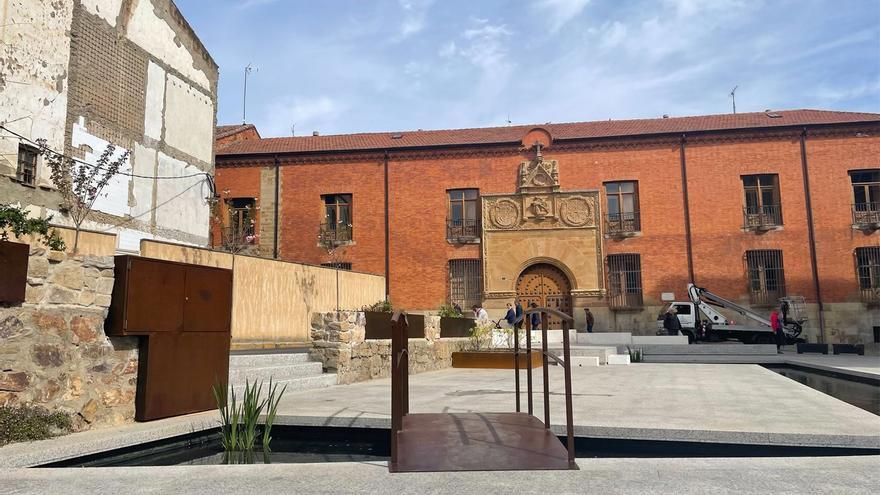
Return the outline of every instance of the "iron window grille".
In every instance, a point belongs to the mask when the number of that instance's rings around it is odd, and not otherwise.
[[[863,247],[855,249],[856,268],[861,298],[862,301],[869,304],[880,304],[880,247]]]
[[[37,161],[39,153],[36,149],[23,144],[19,144],[17,170],[17,180],[24,184],[33,185],[35,184]]]
[[[761,175],[750,175],[742,176],[744,191],[744,199],[743,220],[744,228],[752,230],[759,230],[776,227],[782,225],[782,212],[779,188],[778,174],[763,174]]]
[[[321,238],[336,244],[353,241],[352,208],[352,194],[330,194],[328,195],[322,195],[322,199],[324,210],[324,221],[320,227]]]
[[[352,270],[352,262],[326,262],[321,264],[321,266],[325,267],[338,269],[345,270]]]
[[[479,191],[476,189],[458,189],[447,191],[448,206],[447,221],[447,239],[452,240],[473,240],[480,237],[479,204]]]
[[[255,223],[256,200],[252,198],[234,198],[227,200],[229,218],[229,222],[225,232],[224,244],[230,247],[238,247],[250,244],[255,244],[257,240]]]
[[[624,235],[637,233],[641,230],[640,223],[638,188],[638,181],[626,181],[624,182],[610,182],[605,184],[607,210],[605,226],[605,233],[609,235]]]
[[[450,302],[458,304],[462,308],[470,308],[475,305],[482,305],[482,291],[483,281],[482,264],[480,259],[460,259],[449,261],[449,288]]]
[[[880,228],[880,170],[876,169],[864,170],[850,172],[853,190],[852,219],[853,225],[858,228]]]
[[[779,299],[786,296],[786,292],[783,261],[783,254],[781,250],[751,250],[746,252],[747,273],[749,286],[750,301],[753,305],[764,306],[774,306]]]
[[[643,307],[643,293],[640,258],[640,254],[615,254],[607,256],[607,295],[609,308],[615,310],[638,309]]]

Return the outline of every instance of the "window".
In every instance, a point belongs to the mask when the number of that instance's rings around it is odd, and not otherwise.
[[[34,148],[21,144],[19,144],[18,156],[17,179],[24,184],[35,185],[38,151]]]
[[[608,303],[610,309],[635,309],[643,307],[640,254],[616,254],[607,256],[608,290]]]
[[[679,305],[675,305],[676,313],[679,315],[690,315],[691,313],[691,305],[687,304],[677,304]]]
[[[458,190],[448,190],[447,239],[451,240],[462,239],[474,239],[478,238],[480,234],[479,219],[479,193],[477,189],[456,189]]]
[[[326,262],[321,264],[321,266],[338,269],[345,270],[352,270],[352,262]]]
[[[753,250],[746,252],[746,257],[750,297],[751,303],[757,305],[774,306],[778,299],[786,296],[782,250]]]
[[[758,229],[778,226],[782,226],[782,218],[778,174],[763,174],[761,175],[750,175],[742,176],[744,191],[744,227],[748,229]]]
[[[324,218],[321,228],[321,234],[333,243],[348,242],[353,239],[352,230],[352,194],[331,194],[322,196],[324,211]]]
[[[238,246],[255,243],[256,239],[255,223],[256,201],[252,198],[235,198],[227,200],[229,216],[229,222],[225,234],[224,244],[228,246]]]
[[[605,227],[606,234],[613,235],[622,235],[640,232],[640,223],[638,193],[638,184],[635,180],[626,182],[610,182],[605,184],[605,189],[607,205],[607,211]]]
[[[880,170],[876,169],[870,170],[862,170],[850,172],[853,190],[853,204],[852,208],[853,220],[853,224],[857,226],[872,226],[880,223]]]
[[[864,247],[855,249],[857,275],[862,302],[874,304],[880,303],[880,247]]]
[[[456,303],[463,308],[470,308],[474,305],[480,305],[482,302],[482,264],[480,259],[449,260],[449,291],[451,303]]]

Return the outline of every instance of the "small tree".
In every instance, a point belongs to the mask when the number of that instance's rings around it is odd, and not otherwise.
[[[56,230],[50,227],[51,216],[48,218],[28,218],[28,213],[24,208],[10,204],[0,204],[0,240],[7,241],[10,233],[17,237],[21,237],[27,235],[35,236],[39,235],[41,242],[53,250],[63,251],[65,247],[64,241],[60,237]]]
[[[318,233],[318,244],[324,249],[327,254],[327,262],[332,266],[337,267],[344,262],[345,258],[347,244],[343,241],[338,240],[337,230],[320,227]],[[350,229],[351,225],[346,226]]]
[[[130,154],[127,150],[119,156],[114,158],[116,146],[109,143],[95,165],[84,163],[49,149],[44,139],[38,141],[40,152],[44,157],[51,171],[50,177],[62,198],[62,207],[74,225],[75,233],[73,252],[77,253],[81,226],[92,210],[93,205],[103,189],[123,165],[127,163]]]

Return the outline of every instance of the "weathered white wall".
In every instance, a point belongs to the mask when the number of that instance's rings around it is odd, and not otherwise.
[[[120,166],[119,173],[113,176],[99,194],[93,205],[94,210],[118,216],[128,215],[130,211],[129,202],[129,187],[130,177],[122,174],[132,174],[131,156]],[[82,123],[74,123],[72,131],[71,146],[84,150],[83,162],[96,164],[110,142],[90,134]],[[116,160],[129,151],[124,148],[117,146],[110,158],[111,162]]]
[[[158,227],[182,231],[194,235],[205,235],[209,217],[209,209],[206,199],[210,194],[207,182],[203,176],[198,176],[180,180],[159,180],[161,187],[157,186],[156,203],[156,223]],[[160,152],[158,156],[158,176],[185,176],[197,174],[201,172],[197,167],[190,165],[183,161],[172,158]]]
[[[110,26],[115,27],[117,22],[117,17],[123,0],[80,0],[80,1],[87,11],[100,17],[107,22]]]
[[[163,120],[165,99],[166,71],[162,69],[159,65],[151,61],[148,66],[146,96],[145,119],[145,135],[153,139],[158,140],[162,139]]]
[[[173,75],[168,75],[166,89],[166,102],[164,122],[165,130],[164,138],[166,143],[188,154],[206,162],[212,162],[213,147],[214,109],[210,97]]]
[[[40,0],[0,0],[0,123],[14,131],[31,139],[45,138],[50,146],[60,149],[64,143],[64,126],[67,108],[67,65],[70,52],[70,39],[67,34],[71,24],[73,2],[48,2]],[[0,132],[0,175],[16,176],[19,140],[4,132]],[[41,160],[37,172],[37,184],[50,185],[49,172]]]

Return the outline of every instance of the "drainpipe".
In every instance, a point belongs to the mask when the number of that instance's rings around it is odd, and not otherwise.
[[[690,283],[696,284],[694,272],[693,261],[691,225],[689,209],[689,203],[687,175],[685,151],[686,139],[686,134],[682,133],[680,141],[680,163],[683,198],[683,208],[685,224],[686,244],[688,271],[688,276]]]
[[[383,157],[384,179],[384,211],[385,233],[385,289],[386,299],[390,299],[390,236],[389,213],[389,155],[386,150]]]
[[[274,227],[273,258],[276,259],[279,257],[279,203],[280,181],[280,163],[277,154],[274,155],[275,177],[274,204]]]
[[[805,201],[809,246],[812,275],[818,308],[820,333],[819,338],[820,343],[825,343],[825,322],[824,307],[822,298],[818,273],[816,247],[814,229],[814,222],[812,212],[810,188],[809,184],[808,165],[806,150],[806,144],[807,128],[804,127],[800,136],[800,147],[803,181],[804,185]]]

